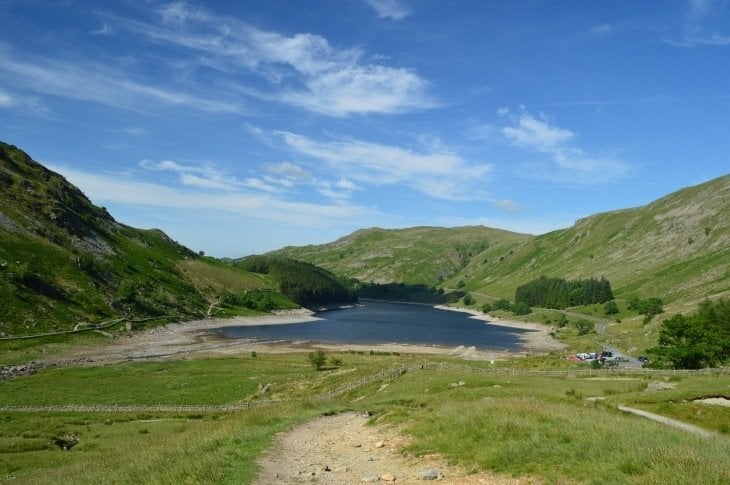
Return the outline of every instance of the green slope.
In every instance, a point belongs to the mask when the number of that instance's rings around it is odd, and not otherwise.
[[[573,227],[539,236],[524,244],[502,262],[476,258],[465,268],[467,287],[506,297],[512,297],[517,286],[542,275],[565,277],[569,279],[604,276],[610,280],[618,297],[634,294],[661,297],[667,302],[695,302],[704,298],[727,294],[730,289],[730,183],[730,175],[699,185],[681,190],[642,207],[599,214],[578,221]]]
[[[274,252],[322,266],[342,276],[356,278],[364,282],[419,284],[449,288],[463,287],[469,291],[495,298],[513,298],[516,287],[543,275],[573,279],[603,276],[610,280],[618,297],[634,294],[642,296],[659,296],[667,302],[695,303],[703,298],[727,294],[730,286],[730,175],[681,190],[645,206],[594,215],[578,221],[573,227],[539,236],[531,236],[482,227],[445,228],[423,227],[389,230],[375,228],[358,231],[333,243],[316,246],[290,247]]]
[[[479,226],[454,228],[422,227],[389,230],[377,228],[363,229],[329,244],[316,246],[288,247],[273,253],[309,262],[325,268],[341,276],[358,279],[363,282],[421,284],[433,286],[460,273],[475,259],[502,258],[522,243],[529,240],[531,236]]]
[[[287,282],[268,275],[256,274],[226,262],[202,257],[172,240],[161,231],[136,229],[119,223],[103,208],[95,206],[83,193],[58,174],[45,168],[16,147],[0,142],[0,337],[71,330],[77,323],[96,323],[121,317],[133,318],[160,317],[164,319],[182,320],[204,316],[223,302],[243,300],[236,297],[252,290],[264,290],[268,306],[295,308],[295,303],[281,294],[279,289]],[[246,310],[231,308],[233,312]]]

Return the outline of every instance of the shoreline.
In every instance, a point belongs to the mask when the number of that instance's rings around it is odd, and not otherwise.
[[[310,352],[314,349],[322,349],[333,352],[368,352],[372,351],[398,353],[409,355],[449,356],[469,360],[504,360],[530,355],[547,353],[565,348],[563,344],[549,336],[549,327],[543,325],[499,319],[472,310],[434,305],[434,308],[468,313],[485,323],[529,331],[519,333],[521,344],[519,349],[514,351],[497,349],[479,349],[474,346],[457,346],[421,345],[402,343],[362,344],[333,344],[309,340],[287,341],[261,341],[250,339],[232,339],[221,336],[216,330],[223,328],[242,326],[277,325],[314,322],[323,319],[314,316],[315,312],[307,309],[280,311],[275,314],[255,316],[239,316],[231,318],[212,318],[173,323],[117,338],[108,345],[77,349],[76,358],[91,361],[120,361],[173,358],[191,354],[208,355],[239,355],[253,352],[262,353],[277,353]]]
[[[455,311],[470,314],[472,318],[484,321],[485,324],[518,329],[530,331],[525,333],[519,333],[518,336],[523,342],[522,347],[522,351],[529,351],[539,353],[546,353],[563,349],[568,346],[549,335],[550,328],[543,324],[537,323],[509,320],[493,316],[474,310],[456,307],[451,307],[444,305],[438,305],[433,308],[451,311]]]

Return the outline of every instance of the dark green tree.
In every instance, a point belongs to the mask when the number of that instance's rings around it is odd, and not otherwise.
[[[312,352],[308,354],[308,359],[309,363],[313,366],[319,371],[323,367],[326,362],[326,356],[324,351],[320,349]]]
[[[617,303],[613,300],[609,301],[604,304],[604,313],[607,315],[614,315],[619,313],[619,309]]]
[[[668,365],[675,368],[682,368],[693,369],[723,365],[730,361],[730,300],[721,299],[715,302],[707,300],[701,303],[697,311],[689,315],[678,314],[664,321],[660,330],[658,344],[655,348],[649,349],[649,352],[657,357],[658,365]]]
[[[515,315],[526,315],[532,313],[532,310],[530,306],[523,302],[517,302],[519,303],[515,303],[512,307],[512,310]]]
[[[512,307],[511,303],[508,300],[504,299],[500,299],[495,302],[494,307],[498,310],[506,310],[510,311]]]

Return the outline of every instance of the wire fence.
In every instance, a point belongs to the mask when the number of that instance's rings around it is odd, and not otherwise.
[[[0,405],[0,412],[29,412],[38,413],[42,412],[83,413],[207,413],[239,411],[279,405],[288,402],[297,402],[315,400],[321,401],[330,400],[354,390],[377,382],[392,381],[408,373],[423,371],[452,372],[473,375],[477,374],[522,377],[568,377],[637,375],[644,376],[697,375],[730,375],[730,367],[708,368],[695,370],[677,369],[656,369],[636,368],[608,369],[604,368],[539,370],[507,368],[477,367],[465,365],[423,362],[425,363],[396,367],[353,381],[309,399],[300,399],[264,400],[212,405],[176,405],[164,404],[150,405],[138,404],[130,405],[108,404],[27,405]]]

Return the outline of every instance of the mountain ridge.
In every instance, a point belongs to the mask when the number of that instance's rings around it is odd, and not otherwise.
[[[604,212],[581,218],[571,227],[536,236],[518,234],[489,228],[438,228],[372,229],[356,231],[333,242],[316,246],[288,247],[274,252],[320,265],[339,275],[377,283],[411,283],[453,288],[462,288],[499,298],[512,298],[516,287],[542,275],[573,278],[608,277],[621,297],[632,293],[661,296],[668,301],[698,301],[706,297],[727,294],[730,287],[730,219],[724,215],[730,213],[730,174],[713,180],[679,190],[642,206]],[[417,248],[419,236],[429,230],[432,238],[428,243],[440,250],[428,252],[421,247],[422,258],[410,258],[409,263],[420,269],[406,274],[382,268],[403,266],[397,259],[398,249],[403,240],[410,240],[410,248]],[[472,251],[461,252],[460,264],[452,264],[448,276],[441,271],[435,253],[450,255],[459,252],[454,235],[470,232],[468,240]],[[382,257],[378,264],[372,264],[376,254]],[[439,234],[450,234],[446,240]],[[487,241],[486,248],[479,245]]]

